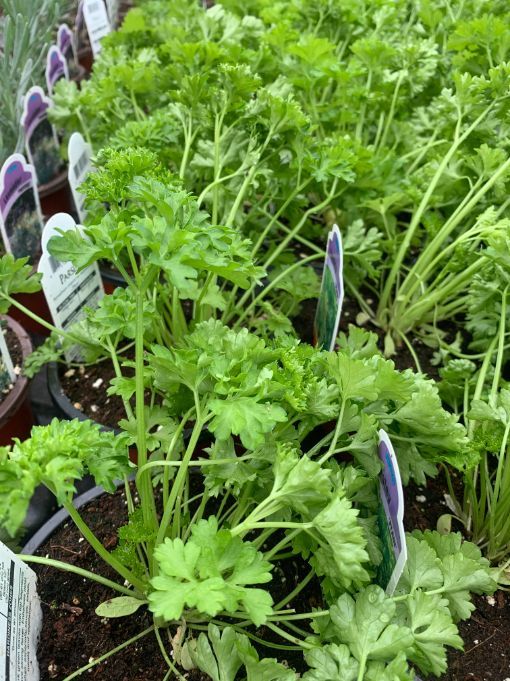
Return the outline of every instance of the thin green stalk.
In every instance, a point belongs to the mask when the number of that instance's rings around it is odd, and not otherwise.
[[[79,339],[72,334],[56,327],[34,313],[28,308],[7,294],[0,291],[0,297],[7,301],[31,319],[39,324],[51,332],[53,332],[62,337],[67,339],[71,342],[77,344],[84,344],[91,345],[81,338]]]
[[[118,359],[116,349],[113,344],[109,336],[107,336],[106,341],[112,363],[114,368],[115,374],[117,378],[122,378],[123,376],[120,365]],[[132,408],[128,400],[122,397],[123,406],[125,411],[128,418],[132,420],[134,416]]]
[[[404,78],[404,71],[401,71],[397,80],[395,88],[393,94],[389,112],[386,121],[385,127],[379,142],[376,146],[376,148],[381,148],[385,146],[386,141],[389,130],[394,118],[399,91]]]
[[[412,284],[417,271],[427,265],[430,260],[441,250],[446,240],[456,228],[473,210],[478,203],[499,179],[510,167],[510,156],[489,178],[463,207],[461,210],[455,212],[445,223],[440,230],[420,255],[417,262],[413,265],[400,289],[404,293],[410,282]]]
[[[135,404],[136,424],[137,433],[136,438],[138,465],[142,468],[147,462],[146,426],[145,409],[145,385],[144,376],[145,372],[144,361],[144,309],[145,291],[143,286],[136,292],[135,356],[135,394],[136,400]],[[157,528],[157,513],[152,485],[149,477],[143,477],[138,488],[144,522],[147,527]],[[148,550],[150,560],[149,569],[152,575],[152,551]]]
[[[192,456],[206,420],[202,418],[197,394],[195,394],[196,410],[196,419],[192,434],[182,462],[182,466],[180,466],[176,477],[173,484],[172,489],[161,520],[155,544],[157,546],[163,542],[170,523],[175,504],[185,478]]]
[[[301,528],[296,528],[291,532],[286,534],[284,538],[279,542],[270,550],[264,553],[267,560],[271,560],[279,551],[292,541],[295,536],[301,532]]]
[[[285,269],[266,286],[251,302],[244,310],[233,325],[233,328],[237,328],[251,312],[272,289],[276,287],[281,280],[296,269],[312,261],[325,257],[321,254],[314,254],[298,261],[289,267]],[[244,295],[238,305],[238,309],[242,309],[247,300],[242,300],[245,298]]]
[[[302,648],[309,650],[313,649],[315,646],[311,644],[305,642],[305,641],[290,634],[274,624],[269,621],[264,625],[283,638],[294,644],[295,644]]]
[[[90,545],[103,560],[109,565],[121,576],[136,588],[140,593],[144,593],[146,589],[146,585],[127,568],[121,563],[107,550],[85,522],[78,511],[71,502],[65,502],[64,506],[73,521],[84,537]]]
[[[315,570],[311,569],[304,579],[302,579],[296,587],[288,594],[274,606],[274,610],[279,610],[283,608],[295,598],[308,584],[315,576]],[[287,619],[292,618],[292,616],[288,616]]]
[[[333,438],[327,451],[321,458],[318,464],[322,465],[334,454],[338,440],[340,436],[344,413],[346,405],[346,400],[343,398]]]
[[[278,246],[269,256],[263,265],[266,270],[283,251],[292,240],[300,231],[310,216],[319,212],[328,206],[336,195],[339,178],[334,178],[331,189],[325,199],[309,209],[305,212],[302,218],[298,223],[296,227],[292,229],[290,233],[282,240]]]
[[[185,677],[178,671],[170,658],[167,653],[159,632],[159,628],[156,626],[154,629],[159,648],[162,655],[166,663],[169,668],[175,675],[179,681],[187,681]]]
[[[385,283],[380,300],[378,310],[378,318],[380,318],[383,312],[387,309],[390,295],[397,279],[401,271],[402,264],[412,242],[415,233],[421,222],[424,213],[437,186],[447,167],[457,150],[460,146],[487,116],[495,104],[491,103],[464,132],[462,135],[456,135],[455,139],[439,165],[418,207],[414,213],[403,239]]]
[[[180,436],[187,422],[193,411],[193,408],[190,408],[183,417],[178,427],[173,435],[166,454],[165,461],[168,463]],[[166,505],[168,499],[169,489],[169,481],[170,467],[165,465],[163,473],[163,484],[162,488],[163,496],[163,504]],[[140,469],[137,474],[137,476],[140,472]]]
[[[36,556],[21,554],[17,556],[24,562],[45,565],[64,571],[76,574],[88,580],[94,581],[120,593],[128,596],[135,597],[141,594],[135,590],[126,587],[101,576],[97,574],[74,565],[53,559]]]
[[[103,655],[93,660],[68,676],[62,681],[69,681],[81,675],[85,672],[91,669],[98,664],[102,663],[110,657],[119,652],[133,643],[149,634],[150,632],[154,630],[154,624],[140,633],[132,637],[106,653]]]
[[[252,257],[254,257],[258,252],[261,246],[265,243],[267,236],[282,214],[300,192],[302,192],[311,181],[312,177],[298,185],[294,191],[287,195],[287,198],[277,211],[272,215],[270,215],[270,220],[260,235],[252,250]]]

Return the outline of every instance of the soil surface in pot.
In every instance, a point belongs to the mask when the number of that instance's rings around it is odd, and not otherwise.
[[[144,607],[130,617],[114,619],[99,618],[95,613],[96,606],[112,596],[112,590],[71,573],[58,571],[46,566],[32,564],[38,576],[38,591],[42,604],[44,623],[39,645],[38,656],[42,681],[61,680],[74,671],[152,625],[152,619]],[[154,635],[150,634],[86,672],[86,678],[104,681],[162,681],[168,669],[163,659]],[[120,583],[120,578],[99,558],[77,530],[72,521],[68,520],[38,549],[37,554],[66,562],[99,574]],[[80,513],[96,535],[110,551],[115,548],[117,541],[116,528],[127,521],[125,491],[119,490],[115,495],[104,495],[81,509]],[[274,601],[278,602],[289,592],[291,587],[307,575],[309,568],[303,561],[286,560],[275,566],[273,581],[269,585]],[[293,601],[293,607],[303,612],[322,606],[319,584],[313,580],[300,594],[298,602]],[[196,670],[185,673],[188,681],[210,681],[208,676]],[[291,652],[286,659],[290,665],[298,669],[302,660],[301,653]],[[262,627],[256,633],[267,640],[274,640],[273,634]],[[275,658],[277,651],[262,647],[259,654]],[[176,677],[172,674],[167,681],[175,681]]]
[[[120,420],[126,417],[122,399],[116,395],[107,396],[107,390],[110,385],[110,380],[116,376],[111,360],[106,360],[94,365],[68,368],[65,364],[59,365],[59,377],[63,391],[75,408],[82,412],[91,419],[105,426],[116,427]],[[128,376],[128,371],[123,369],[124,374]]]
[[[2,325],[2,332],[4,333],[6,344],[10,354],[15,373],[20,373],[23,362],[22,348],[16,333],[8,327]],[[10,384],[0,392],[0,404],[13,388],[13,384]]]
[[[441,677],[441,681],[507,681],[510,677],[510,593],[498,590],[493,596],[473,596],[476,609],[469,620],[459,623],[459,630],[464,643],[464,652],[450,649],[448,654],[449,666],[447,673]],[[417,528],[423,530],[436,528],[437,521],[441,515],[449,512],[444,499],[444,493],[447,488],[445,477],[441,475],[434,479],[428,479],[426,488],[411,484],[404,489],[406,507],[404,521],[406,529]],[[453,482],[456,494],[460,489],[460,480],[454,477]],[[453,523],[452,530],[461,531],[461,525]],[[435,676],[423,678],[423,681],[437,681]]]
[[[291,319],[299,338],[303,341],[309,343],[313,343],[313,328],[318,299],[313,298],[301,302],[300,313]],[[438,368],[432,362],[435,350],[424,344],[420,338],[410,334],[409,339],[420,364],[421,369],[429,378],[439,379]],[[350,298],[347,292],[343,303],[340,324],[340,332],[348,332],[349,324],[356,325],[356,317],[361,311],[356,299]],[[403,370],[409,368],[418,371],[413,357],[407,346],[402,345],[391,359],[395,362],[396,369]],[[367,322],[363,328],[377,334],[379,340],[378,347],[383,352],[384,344],[384,331]],[[440,325],[442,329],[446,334],[446,340],[454,340],[458,328],[453,322]],[[371,305],[370,295],[366,295],[366,299]]]

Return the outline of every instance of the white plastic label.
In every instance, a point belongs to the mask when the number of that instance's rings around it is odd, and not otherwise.
[[[21,122],[24,132],[26,149],[29,161],[34,166],[37,178],[38,185],[43,185],[54,179],[61,169],[62,163],[60,156],[58,140],[55,130],[48,120],[47,112],[51,105],[51,100],[46,97],[41,87],[33,86],[26,94],[24,100],[24,107]]]
[[[328,236],[323,274],[321,286],[314,323],[314,343],[326,350],[332,351],[334,350],[339,327],[344,295],[343,272],[343,248],[341,234],[338,226],[334,225]]]
[[[34,263],[40,252],[40,245],[43,223],[40,205],[36,187],[35,172],[33,166],[27,163],[25,157],[20,154],[13,154],[6,159],[0,171],[0,229],[6,251],[10,252],[17,258],[28,256]]]
[[[106,3],[111,26],[116,26],[118,22],[119,6],[119,0],[106,0]]]
[[[68,174],[68,179],[77,213],[80,222],[84,222],[87,212],[84,206],[85,197],[77,190],[91,170],[91,160],[92,150],[90,144],[88,144],[80,133],[76,132],[71,135],[68,146],[69,169]]]
[[[39,669],[36,656],[38,639],[42,624],[42,613],[36,587],[36,574],[0,541],[0,681],[39,681]]]
[[[391,441],[387,433],[382,428],[379,432],[379,456],[382,466],[379,481],[380,502],[378,516],[379,532],[382,545],[383,558],[378,570],[378,582],[390,597],[395,590],[407,560],[407,550],[405,533],[403,521],[404,511],[404,495],[398,463]]]
[[[100,272],[96,263],[78,272],[70,262],[61,262],[57,260],[48,252],[47,245],[51,237],[60,235],[60,231],[81,230],[70,215],[63,213],[57,213],[46,224],[43,231],[42,244],[42,254],[37,271],[42,274],[42,286],[55,326],[66,331],[71,326],[85,317],[85,307],[95,308],[104,295],[104,291]],[[69,348],[65,355],[68,362],[79,358],[79,348]]]
[[[4,390],[8,389],[11,384],[16,380],[16,376],[11,358],[2,329],[0,327],[0,403],[2,400]]]
[[[45,72],[48,91],[52,96],[54,86],[61,78],[69,79],[69,75],[68,66],[65,58],[58,46],[52,45],[48,51],[47,57],[46,70]]]
[[[83,0],[83,14],[93,54],[95,56],[101,51],[101,39],[112,31],[106,8],[103,0]]]

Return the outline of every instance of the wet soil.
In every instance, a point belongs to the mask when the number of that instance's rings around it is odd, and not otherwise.
[[[500,590],[492,596],[474,596],[473,601],[476,606],[476,610],[468,621],[459,623],[459,631],[464,643],[464,651],[448,650],[448,672],[441,677],[441,681],[508,681],[510,677],[510,593]],[[426,487],[420,487],[411,483],[405,490],[405,515],[404,520],[406,528],[436,529],[439,517],[448,512],[444,496],[447,486],[443,474],[434,479],[428,479]],[[456,495],[461,489],[460,478],[453,476],[453,484]],[[453,521],[452,530],[458,531],[462,529],[459,523]],[[422,681],[433,681],[436,677],[429,676]]]
[[[109,359],[93,365],[70,367],[63,365],[59,365],[59,377],[63,393],[67,396],[75,408],[82,412],[89,418],[105,426],[116,427],[120,420],[126,418],[125,410],[122,400],[119,396],[107,394],[111,379],[115,377],[115,371],[112,363]],[[124,375],[129,376],[129,369],[123,369]]]
[[[44,626],[39,645],[38,656],[42,681],[61,680],[74,671],[151,626],[152,619],[143,607],[134,615],[124,618],[112,619],[100,618],[94,612],[98,604],[112,597],[112,590],[77,575],[40,565],[33,565],[38,577],[38,589],[43,608]],[[150,634],[86,672],[88,678],[112,681],[161,681],[168,670],[154,635]],[[72,522],[68,521],[58,529],[36,554],[70,563],[119,582],[115,572],[104,563],[83,538]],[[115,495],[105,495],[88,504],[81,512],[85,520],[105,546],[111,551],[117,544],[116,528],[126,522],[126,503],[124,491],[119,490]],[[285,560],[275,566],[272,582],[268,585],[276,604],[300,581],[307,575],[309,568],[305,561]],[[293,609],[303,612],[322,606],[319,583],[312,581],[292,604]],[[279,659],[297,669],[303,669],[303,659],[300,651],[284,654],[280,652]],[[208,681],[209,677],[196,670],[184,673],[187,681]],[[276,640],[273,632],[261,627],[254,633],[265,640]],[[274,657],[277,650],[261,647],[258,654]],[[175,681],[173,674],[167,681]]]

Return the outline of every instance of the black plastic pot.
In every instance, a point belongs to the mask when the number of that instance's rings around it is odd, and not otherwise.
[[[120,272],[107,268],[100,267],[100,272],[104,288],[106,294],[111,294],[118,287],[125,288],[127,285],[125,280],[120,273]]]
[[[38,549],[53,533],[62,523],[69,519],[69,513],[64,509],[60,509],[55,513],[41,526],[35,531],[29,540],[25,544],[21,552],[26,555],[33,555]],[[95,486],[82,493],[73,500],[73,505],[78,509],[106,492],[101,486]],[[87,480],[81,482],[86,484]]]
[[[10,445],[14,436],[22,440],[27,438],[34,423],[28,390],[29,386],[29,381],[25,376],[19,375],[11,390],[0,403],[0,445]],[[32,344],[29,337],[20,324],[10,317],[2,316],[6,321],[9,327],[16,335],[21,346],[23,362],[32,351]]]

